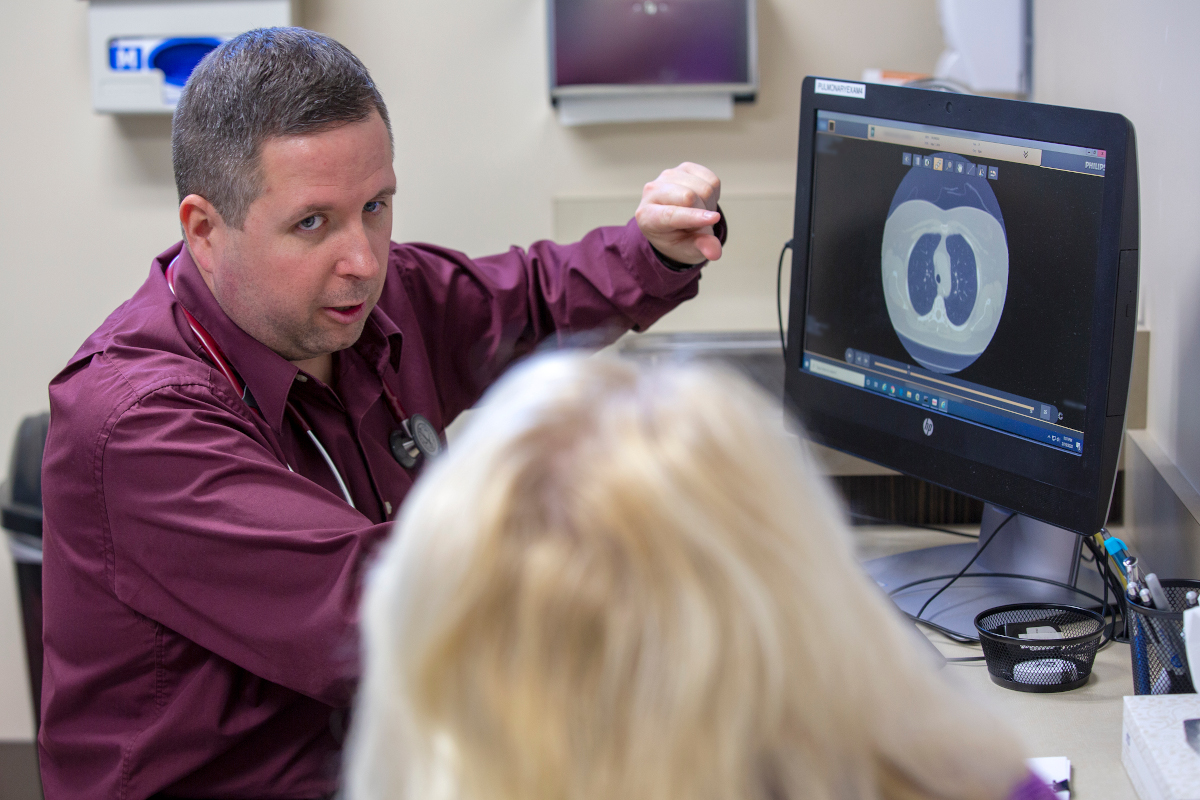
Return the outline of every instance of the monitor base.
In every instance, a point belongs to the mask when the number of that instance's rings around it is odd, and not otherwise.
[[[979,547],[995,534],[968,572],[929,604],[920,618],[962,637],[977,638],[974,616],[990,608],[1013,603],[1042,602],[1097,608],[1100,603],[1071,590],[1035,580],[1002,575],[1027,576],[1056,580],[1103,598],[1103,584],[1093,565],[1081,563],[1082,539],[1078,534],[988,504],[984,510],[980,540],[976,543],[933,547],[870,560],[862,564],[869,574],[903,611],[915,617],[926,600],[962,569]],[[926,582],[901,588],[922,579]]]

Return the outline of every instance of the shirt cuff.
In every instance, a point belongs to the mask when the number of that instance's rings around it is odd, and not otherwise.
[[[656,255],[662,264],[673,271],[680,272],[703,266],[709,262],[707,260],[694,264],[689,264],[675,260],[663,254],[651,245]],[[728,230],[726,218],[722,209],[718,204],[716,211],[722,216],[713,227],[713,232],[723,246],[726,242]]]

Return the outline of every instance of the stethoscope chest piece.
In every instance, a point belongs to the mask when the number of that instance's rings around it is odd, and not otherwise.
[[[400,465],[406,469],[414,468],[422,455],[428,459],[438,455],[441,449],[440,439],[434,426],[424,417],[415,413],[409,419],[402,422],[402,428],[393,430],[389,437],[389,444],[393,456]]]

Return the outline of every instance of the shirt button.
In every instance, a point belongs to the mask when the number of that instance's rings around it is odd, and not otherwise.
[[[393,509],[391,503],[385,500],[384,505],[386,515],[390,517],[392,514]]]
[[[307,382],[309,378],[303,374],[297,373],[295,380],[299,382]]]

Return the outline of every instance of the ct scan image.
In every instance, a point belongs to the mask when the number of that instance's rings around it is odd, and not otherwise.
[[[956,154],[938,153],[931,157],[917,158],[896,191],[887,215],[882,244],[881,275],[889,319],[905,350],[922,366],[937,373],[952,374],[968,367],[986,350],[999,325],[1008,289],[1009,252],[1003,215],[987,177],[987,168]]]

